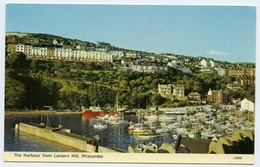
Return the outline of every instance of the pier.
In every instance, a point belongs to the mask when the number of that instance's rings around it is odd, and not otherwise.
[[[21,131],[41,137],[45,139],[49,140],[65,145],[78,149],[84,152],[89,152],[110,153],[120,153],[124,152],[123,150],[116,148],[109,148],[101,146],[97,144],[96,145],[96,140],[93,138],[87,137],[80,135],[72,133],[65,132],[58,128],[54,128],[47,126],[43,126],[39,124],[33,123],[18,123],[20,124],[16,124],[15,128],[17,128]]]

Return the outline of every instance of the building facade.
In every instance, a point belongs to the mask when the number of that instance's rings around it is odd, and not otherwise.
[[[184,97],[185,95],[185,87],[183,85],[171,84],[158,84],[158,94],[163,97],[172,99],[178,97]]]
[[[145,61],[139,60],[141,61],[132,61],[130,67],[131,65],[131,69],[135,71],[144,72],[149,72],[160,71],[164,71],[168,70],[167,64],[166,63],[156,62]]]
[[[211,90],[211,88],[208,92],[207,97],[207,101],[211,103],[225,104],[230,103],[233,101],[233,97],[232,96],[228,94],[228,92],[220,90]]]
[[[251,111],[251,112],[255,111],[255,103],[245,98],[245,100],[244,98],[241,102],[241,108],[239,108],[243,111]]]

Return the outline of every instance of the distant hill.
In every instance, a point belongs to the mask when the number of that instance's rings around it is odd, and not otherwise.
[[[238,64],[251,65],[255,65],[255,63],[251,62],[237,62],[234,64]]]

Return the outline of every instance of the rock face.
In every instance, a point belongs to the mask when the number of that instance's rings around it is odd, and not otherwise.
[[[230,136],[226,136],[220,137],[218,141],[212,141],[209,146],[209,150],[208,153],[223,154],[254,154],[254,132],[250,130],[237,130],[234,134]]]

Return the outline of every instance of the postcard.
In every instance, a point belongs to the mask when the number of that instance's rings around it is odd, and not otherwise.
[[[256,60],[256,5],[202,5],[150,4],[105,4],[19,3],[7,3],[5,7],[6,11],[5,27],[4,134],[4,162],[80,163],[161,164],[247,164],[254,164],[255,160]]]

